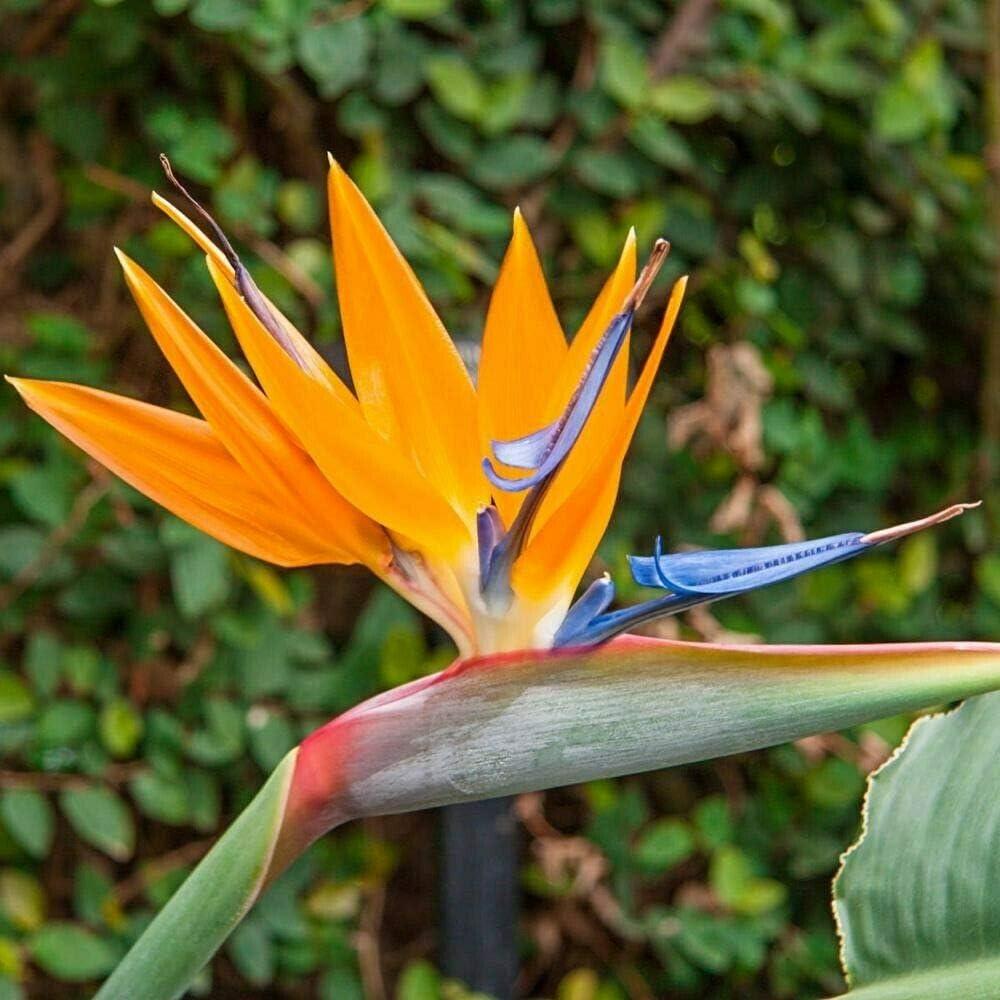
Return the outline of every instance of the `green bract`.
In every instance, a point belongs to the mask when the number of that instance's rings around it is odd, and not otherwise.
[[[915,724],[898,753],[871,779],[865,804],[863,836],[846,856],[834,886],[834,905],[842,938],[842,959],[851,985],[850,1000],[939,1000],[948,996],[965,1000],[995,1000],[1000,994],[1000,895],[996,890],[1000,869],[996,830],[1000,829],[1000,796],[996,795],[997,763],[1000,758],[1000,693],[972,699],[948,714],[925,718]]]

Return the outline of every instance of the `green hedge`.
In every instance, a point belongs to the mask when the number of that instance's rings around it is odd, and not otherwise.
[[[670,545],[741,542],[776,536],[792,508],[811,534],[872,527],[996,489],[982,478],[979,397],[994,261],[987,206],[983,4],[828,0],[452,2],[448,0],[121,0],[3,0],[0,60],[0,369],[20,375],[78,380],[184,408],[189,405],[146,334],[119,278],[110,248],[118,243],[152,272],[225,347],[233,346],[198,252],[147,204],[161,150],[205,194],[271,296],[336,360],[341,351],[327,242],[323,183],[327,149],[347,165],[383,217],[460,340],[476,341],[516,203],[533,226],[566,328],[572,331],[633,225],[644,249],[662,233],[675,247],[654,299],[680,271],[692,273],[690,297],[628,467],[621,506],[600,558],[622,578],[625,554],[663,532]],[[418,617],[352,570],[279,573],[205,539],[83,459],[0,390],[0,889],[0,998],[85,996],[282,754],[315,724],[368,694],[448,661],[449,649]],[[827,880],[855,830],[864,772],[903,732],[900,719],[834,739],[547,796],[547,816],[571,841],[526,825],[524,962],[533,995],[575,1000],[654,996],[810,998],[839,989]],[[412,1000],[463,995],[434,971],[433,907],[406,913],[405,899],[433,893],[433,817],[354,827],[314,849],[272,892],[213,965],[214,996],[361,997],[373,974],[355,933],[381,926],[379,955],[391,994]],[[683,621],[684,635],[724,629],[781,642],[996,637],[1000,629],[1000,557],[981,511],[890,551],[718,608],[716,620]],[[717,436],[697,403],[707,390],[714,415],[730,407],[750,446]],[[728,525],[712,517],[744,476],[749,507],[730,504]],[[636,351],[650,343],[647,318]]]

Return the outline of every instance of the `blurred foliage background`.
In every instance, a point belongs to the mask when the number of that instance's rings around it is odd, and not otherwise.
[[[473,353],[516,203],[534,228],[567,330],[572,331],[633,225],[644,249],[661,233],[675,248],[655,296],[681,271],[692,273],[688,302],[628,467],[620,509],[599,560],[625,581],[624,556],[663,532],[668,545],[735,544],[877,526],[980,495],[987,507],[901,546],[681,620],[678,634],[722,639],[750,634],[775,642],[988,638],[1000,636],[1000,553],[995,546],[996,446],[1000,436],[1000,333],[995,258],[1000,99],[997,7],[972,0],[532,0],[347,0],[0,0],[0,370],[83,382],[189,408],[128,298],[110,248],[117,243],[147,267],[225,347],[233,346],[199,252],[148,204],[162,150],[199,190],[252,262],[259,284],[337,361],[342,360],[322,190],[328,149],[350,168],[419,272],[456,337]],[[0,946],[0,998],[86,996],[285,751],[316,724],[367,695],[448,662],[446,640],[360,572],[332,568],[281,574],[200,536],[83,458],[0,389]],[[523,995],[571,1000],[671,997],[813,998],[841,988],[828,895],[838,856],[856,834],[864,776],[900,738],[907,720],[898,719],[735,759],[521,798]],[[420,814],[356,824],[322,842],[270,892],[201,979],[200,996],[434,999],[469,996],[436,969],[436,817]],[[645,319],[636,344],[642,358],[654,321]]]

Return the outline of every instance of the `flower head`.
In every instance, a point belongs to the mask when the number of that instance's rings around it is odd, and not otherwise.
[[[571,598],[609,521],[625,456],[681,305],[686,279],[674,283],[658,333],[633,389],[627,390],[631,324],[670,246],[659,240],[637,280],[634,234],[574,339],[568,344],[553,307],[531,236],[519,211],[486,318],[478,376],[475,384],[418,281],[359,190],[336,163],[330,162],[329,190],[336,279],[353,392],[260,290],[219,227],[177,181],[165,161],[168,176],[204,222],[212,237],[170,202],[154,194],[154,202],[198,244],[256,382],[247,377],[140,266],[119,252],[127,283],[153,336],[201,413],[202,420],[80,385],[11,379],[30,406],[89,454],[179,516],[237,549],[278,564],[363,563],[450,632],[462,652],[598,643],[640,623],[859,553],[889,538],[857,534],[790,547],[668,556],[632,560],[636,581],[667,592],[635,608],[609,612],[615,591],[609,579],[598,580],[569,611]],[[927,521],[935,523],[960,511],[956,506]]]

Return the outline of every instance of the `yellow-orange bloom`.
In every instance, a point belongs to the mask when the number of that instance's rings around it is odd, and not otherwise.
[[[239,550],[286,567],[319,563],[363,563],[451,632],[463,652],[548,644],[609,521],[627,449],[680,306],[685,280],[676,282],[657,339],[631,394],[627,393],[627,333],[575,442],[541,495],[508,577],[513,599],[499,610],[483,598],[476,521],[490,508],[501,532],[510,528],[525,501],[523,493],[496,490],[482,468],[495,442],[523,437],[553,423],[572,404],[600,343],[635,282],[636,247],[630,235],[616,268],[569,345],[554,310],[531,236],[519,212],[487,315],[477,387],[413,272],[356,186],[336,163],[330,164],[329,193],[336,277],[353,393],[275,306],[250,299],[231,258],[180,210],[157,195],[153,200],[202,248],[225,310],[257,382],[247,377],[138,264],[119,253],[128,286],[156,341],[203,417],[199,420],[84,386],[11,378],[29,405],[91,456],[182,518]]]

